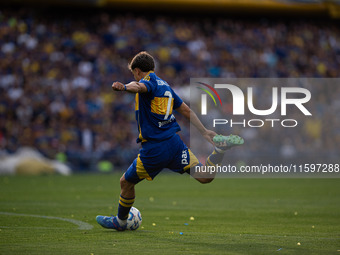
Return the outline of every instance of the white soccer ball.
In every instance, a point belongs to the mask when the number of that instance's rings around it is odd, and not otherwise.
[[[138,229],[142,222],[142,217],[140,212],[137,208],[133,207],[131,207],[127,221],[127,230],[134,230]]]

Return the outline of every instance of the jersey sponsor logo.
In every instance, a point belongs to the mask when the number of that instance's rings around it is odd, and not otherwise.
[[[175,119],[174,115],[172,114],[169,120],[165,121],[158,122],[159,126],[160,127],[161,127],[174,121]]]
[[[183,150],[182,153],[182,158],[181,163],[185,165],[188,165],[188,155],[186,150]]]

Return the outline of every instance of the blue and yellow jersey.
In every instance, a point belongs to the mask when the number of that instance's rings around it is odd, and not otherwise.
[[[135,99],[135,106],[137,125],[138,123],[139,136],[136,142],[143,142],[151,140],[158,141],[165,140],[173,136],[176,132],[180,131],[180,127],[177,122],[173,114],[173,110],[179,107],[183,102],[181,98],[173,91],[166,81],[163,80],[156,76],[155,72],[149,72],[140,82],[144,84],[147,88],[147,93],[137,93]]]

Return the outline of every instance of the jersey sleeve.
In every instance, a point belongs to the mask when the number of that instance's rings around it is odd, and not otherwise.
[[[174,92],[172,88],[170,88],[174,99],[174,102],[173,109],[178,109],[176,108],[180,107],[183,102],[183,100]]]
[[[148,91],[146,92],[151,93],[155,90],[156,85],[155,83],[150,81],[150,80],[143,79],[139,81],[144,84],[147,88]]]

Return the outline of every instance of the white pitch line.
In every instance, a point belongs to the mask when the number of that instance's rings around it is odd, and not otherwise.
[[[46,227],[29,227],[13,226],[0,226],[0,229],[47,229],[52,230],[50,229],[57,230],[66,230],[70,228],[62,228]]]
[[[92,225],[82,221],[71,219],[58,217],[50,216],[39,215],[23,214],[7,212],[0,212],[0,215],[18,216],[31,217],[41,218],[48,219],[52,219],[64,221],[72,223],[78,226],[78,229],[83,230],[89,230],[93,228],[93,226]]]

